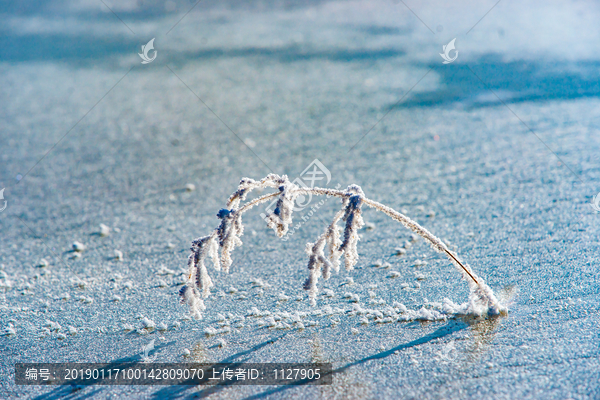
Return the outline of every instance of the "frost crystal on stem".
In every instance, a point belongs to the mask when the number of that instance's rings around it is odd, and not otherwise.
[[[203,262],[208,252],[214,254],[214,250],[215,235],[211,235],[202,237],[193,241],[191,249],[192,252],[188,258],[188,284],[182,287],[179,293],[182,299],[182,303],[187,303],[190,307],[192,315],[197,318],[201,318],[201,312],[205,310],[205,306],[202,299],[208,297],[213,283]]]
[[[349,186],[347,191],[350,195],[345,205],[343,220],[346,222],[344,233],[344,240],[339,249],[339,251],[344,251],[345,257],[345,267],[347,271],[351,270],[356,264],[358,260],[357,244],[359,239],[358,230],[364,226],[364,222],[361,215],[361,210],[360,208],[364,194],[359,186],[355,185]]]
[[[298,186],[288,181],[287,176],[284,176],[283,182],[279,188],[280,193],[278,201],[277,201],[275,210],[271,213],[267,214],[266,219],[268,227],[273,228],[279,237],[283,237],[287,233],[289,225],[292,224],[292,215],[294,203],[298,194],[297,192]]]
[[[445,254],[460,272],[469,285],[470,291],[468,308],[456,312],[495,315],[506,312],[506,308],[498,301],[490,287],[465,264],[438,238],[411,219],[387,206],[366,198],[361,188],[356,185],[350,185],[346,190],[300,187],[289,181],[286,175],[271,174],[259,181],[248,178],[242,178],[236,191],[229,198],[226,208],[220,210],[216,216],[222,221],[212,234],[193,240],[188,263],[188,277],[186,283],[180,290],[181,301],[190,306],[192,316],[200,319],[205,307],[203,299],[209,296],[213,283],[209,275],[204,262],[207,255],[212,258],[215,269],[228,272],[232,263],[231,254],[235,247],[243,245],[240,238],[243,234],[242,214],[255,206],[277,197],[276,209],[265,217],[267,224],[280,237],[284,236],[292,222],[294,202],[299,195],[314,195],[333,196],[341,199],[342,207],[335,215],[331,223],[314,243],[308,243],[306,247],[309,275],[303,286],[308,292],[311,305],[316,305],[317,283],[320,278],[329,279],[332,270],[338,273],[340,265],[339,260],[343,253],[346,271],[352,270],[359,258],[357,247],[359,239],[358,231],[364,226],[361,206],[366,205],[389,216],[429,242],[436,251]],[[277,188],[277,192],[264,195],[242,204],[254,189]],[[340,220],[345,224],[341,238],[341,227],[337,225]]]

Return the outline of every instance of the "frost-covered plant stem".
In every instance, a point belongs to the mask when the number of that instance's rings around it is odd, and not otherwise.
[[[375,209],[384,213],[402,224],[407,228],[411,230],[425,239],[430,243],[435,250],[445,253],[455,265],[465,273],[475,284],[479,285],[478,281],[469,267],[462,264],[454,253],[452,253],[442,241],[410,218],[380,203],[368,199],[364,199],[363,202],[367,205]]]
[[[221,209],[217,215],[221,220],[221,224],[209,235],[193,240],[188,264],[189,268],[187,283],[180,291],[182,302],[189,304],[193,316],[200,318],[205,307],[202,299],[207,297],[213,284],[204,265],[204,259],[210,254],[216,269],[228,272],[232,261],[230,255],[234,248],[242,244],[240,237],[243,233],[242,214],[257,205],[270,200],[275,197],[279,197],[275,210],[266,217],[267,224],[281,237],[286,234],[292,222],[292,212],[295,199],[300,195],[321,195],[337,197],[342,200],[342,209],[336,213],[332,222],[314,243],[307,243],[309,277],[303,287],[309,291],[309,298],[312,305],[316,305],[317,284],[320,277],[329,278],[332,270],[339,271],[339,258],[344,254],[346,270],[351,270],[358,261],[357,245],[359,238],[358,231],[363,225],[361,205],[364,204],[386,214],[429,242],[436,251],[444,253],[462,274],[469,284],[471,305],[474,312],[496,315],[507,310],[500,304],[492,291],[481,278],[477,276],[467,264],[462,262],[441,240],[407,216],[373,200],[367,199],[359,186],[351,185],[345,190],[300,187],[289,181],[287,177],[271,174],[259,181],[243,177],[237,191],[230,196],[226,209]],[[253,189],[275,188],[280,191],[261,196],[241,206],[240,204]],[[337,224],[341,219],[345,222],[342,241],[340,233],[341,228]],[[328,247],[327,256],[324,247]]]

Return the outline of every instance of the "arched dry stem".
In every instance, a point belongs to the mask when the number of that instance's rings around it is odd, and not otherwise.
[[[243,233],[242,214],[255,206],[277,197],[278,201],[275,210],[267,215],[265,219],[269,227],[273,229],[279,237],[285,236],[292,221],[292,215],[295,199],[300,195],[320,195],[336,197],[342,199],[342,207],[335,215],[331,223],[314,243],[307,243],[309,277],[303,285],[308,292],[311,305],[316,305],[317,285],[319,278],[329,279],[332,270],[339,271],[339,260],[343,253],[346,270],[351,270],[358,261],[357,245],[359,240],[358,230],[364,225],[361,208],[363,204],[382,212],[425,239],[437,251],[445,254],[468,282],[471,294],[470,299],[474,307],[490,315],[496,315],[507,309],[498,302],[493,292],[480,277],[439,239],[412,219],[389,207],[367,198],[359,186],[351,185],[345,190],[300,187],[289,181],[288,177],[271,174],[259,181],[247,178],[241,180],[237,190],[230,197],[226,208],[219,211],[217,216],[221,221],[220,225],[209,235],[197,239],[192,242],[191,252],[188,263],[189,270],[187,282],[180,292],[183,302],[189,304],[193,316],[201,319],[201,313],[206,308],[202,299],[207,297],[213,284],[204,264],[204,260],[208,254],[212,258],[216,269],[228,272],[232,262],[231,253],[235,247],[242,244],[240,238]],[[275,188],[278,192],[266,194],[239,206],[254,189]],[[339,220],[344,222],[343,236],[339,225]]]

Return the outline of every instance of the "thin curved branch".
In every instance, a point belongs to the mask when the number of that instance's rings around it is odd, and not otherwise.
[[[247,203],[243,206],[236,210],[236,213],[243,213],[247,211],[255,206],[264,202],[270,199],[279,195],[279,194],[280,193],[277,192],[265,195],[264,195],[253,200]]]
[[[468,268],[462,263],[458,259],[447,247],[441,240],[432,234],[413,220],[399,212],[396,211],[389,207],[375,201],[364,198],[362,202],[373,208],[386,214],[401,223],[406,227],[419,235],[428,241],[437,249],[443,252],[454,262],[478,285],[480,284]]]
[[[180,291],[182,301],[190,305],[193,315],[200,317],[205,307],[201,297],[207,297],[213,285],[204,265],[205,256],[212,257],[217,270],[223,269],[227,272],[232,262],[230,255],[234,248],[242,244],[240,238],[243,234],[242,214],[255,206],[278,196],[276,210],[267,213],[266,221],[279,237],[285,235],[292,220],[293,205],[298,195],[321,195],[342,198],[342,209],[336,213],[331,223],[318,238],[316,242],[307,244],[310,275],[304,286],[308,290],[311,304],[316,304],[317,282],[320,277],[329,278],[331,268],[338,272],[340,255],[344,253],[346,269],[351,270],[358,260],[357,244],[360,238],[357,231],[364,225],[361,215],[361,207],[363,203],[389,216],[428,241],[437,252],[445,253],[468,281],[472,297],[485,306],[489,313],[497,314],[507,310],[497,300],[492,290],[465,264],[437,237],[413,220],[399,212],[378,202],[366,198],[361,188],[356,185],[351,185],[345,190],[300,187],[289,181],[287,177],[271,174],[259,181],[247,178],[241,180],[237,190],[229,198],[226,209],[221,209],[217,215],[221,220],[221,224],[209,235],[193,240],[188,264],[190,272],[186,284]],[[240,204],[253,189],[277,188],[279,191],[258,197],[240,206]],[[339,227],[337,223],[341,219],[345,220],[344,241],[340,240]],[[327,244],[329,248],[329,257],[324,256],[324,248]],[[221,256],[217,256],[220,248]]]
[[[428,241],[435,248],[439,251],[443,252],[469,276],[473,280],[475,284],[479,285],[478,281],[473,275],[471,271],[458,259],[456,255],[452,253],[442,241],[426,229],[410,218],[395,210],[378,202],[365,198],[361,199],[365,204],[382,212],[399,222]],[[303,188],[299,190],[300,194],[326,195],[344,198],[348,197],[347,193],[339,190],[323,188]]]

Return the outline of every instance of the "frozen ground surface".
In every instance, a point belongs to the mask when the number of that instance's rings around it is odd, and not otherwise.
[[[202,2],[168,33],[193,2],[107,2],[123,23],[100,2],[23,2],[3,6],[0,45],[0,184],[8,207],[0,214],[0,329],[11,334],[0,336],[0,397],[5,398],[286,398],[502,398],[579,399],[600,397],[599,300],[599,216],[589,204],[600,189],[599,7],[588,2],[510,2],[482,2],[463,2],[449,7],[426,2],[387,2],[265,3],[242,7],[233,3]],[[492,319],[464,319],[362,324],[345,293],[358,295],[360,307],[382,310],[398,301],[410,309],[433,308],[446,297],[457,303],[467,301],[467,287],[450,263],[419,239],[400,257],[393,250],[409,239],[409,232],[383,215],[367,209],[364,218],[375,227],[362,232],[359,263],[353,272],[341,272],[320,286],[333,292],[311,309],[301,285],[307,275],[304,244],[315,239],[338,207],[332,198],[286,242],[265,227],[256,208],[245,216],[246,231],[229,276],[208,268],[216,283],[203,320],[190,320],[177,298],[191,239],[208,233],[218,222],[215,216],[243,175],[258,179],[272,172],[295,177],[316,158],[332,172],[329,187],[359,183],[368,197],[403,211],[453,246],[510,307],[508,316]],[[141,360],[142,346],[156,339],[155,361],[332,362],[336,371],[333,387],[171,387],[17,387],[14,383],[14,362],[100,362]],[[304,330],[268,328],[247,313],[253,307],[273,314],[307,312]],[[139,48],[154,36],[158,56],[152,64],[140,65]],[[444,66],[439,52],[454,37],[459,55],[455,62]],[[222,327],[219,314],[225,316],[231,332],[207,337],[205,329]],[[141,330],[143,317],[168,330]],[[79,259],[70,250],[74,240],[87,246]],[[99,236],[100,223],[110,227],[110,236]],[[380,260],[391,263],[389,270],[372,266]],[[257,278],[266,283],[264,289],[250,283]],[[123,261],[114,259],[115,249],[123,252]]]

